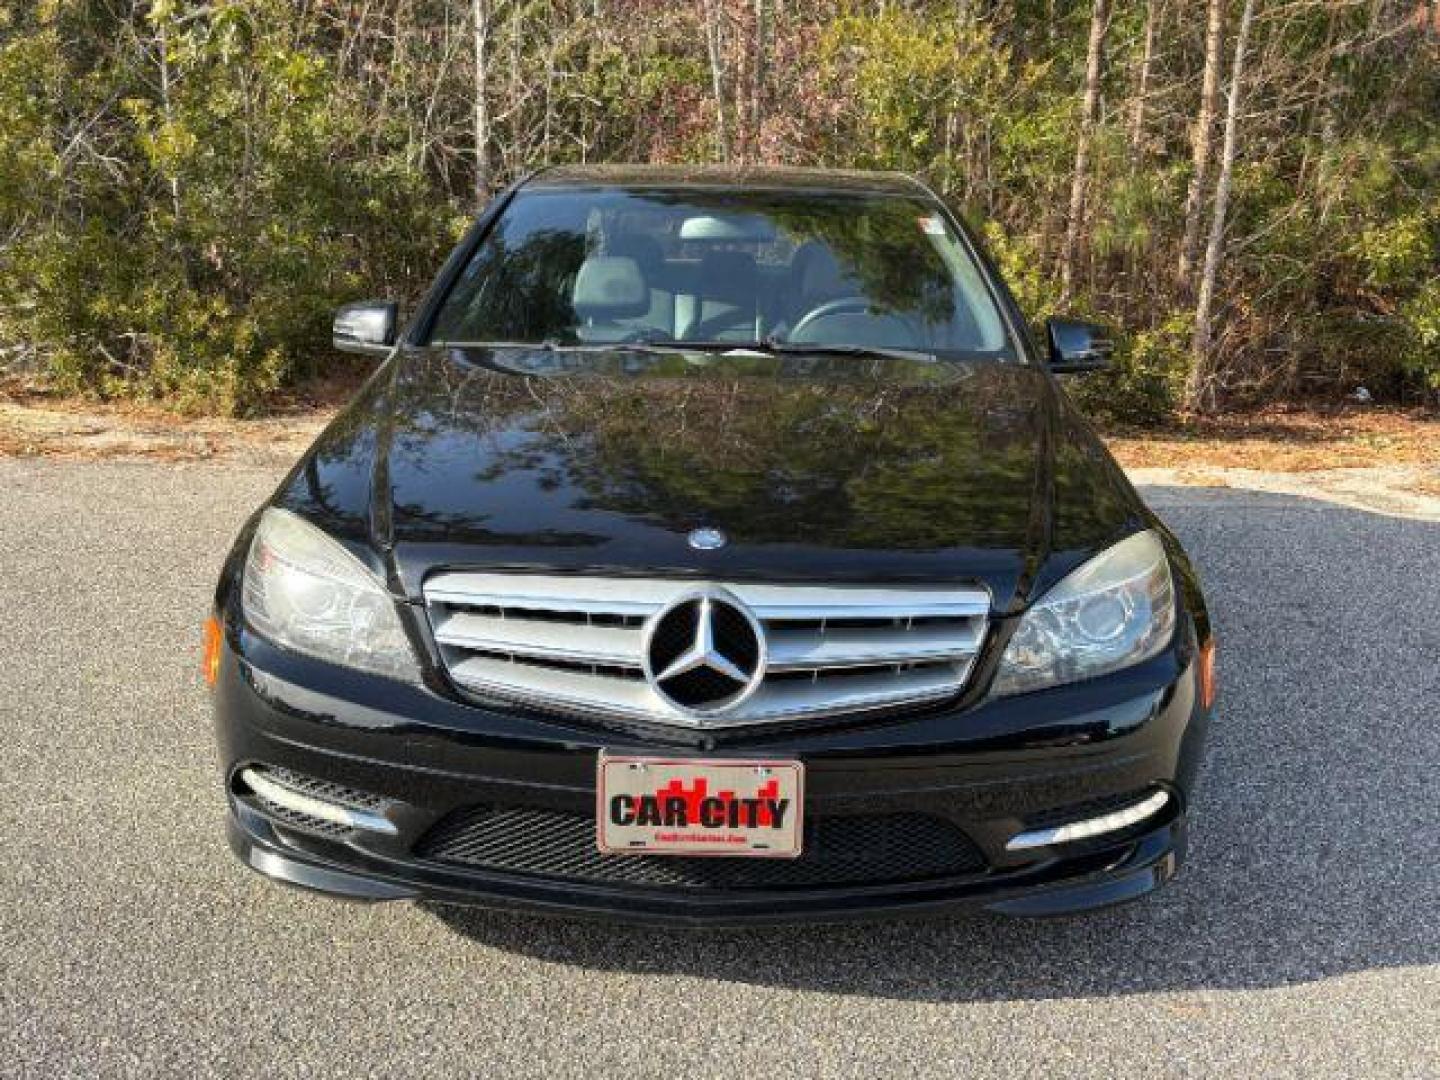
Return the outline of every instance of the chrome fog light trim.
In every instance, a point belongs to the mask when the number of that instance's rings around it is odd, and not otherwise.
[[[397,826],[379,814],[346,806],[304,794],[267,777],[263,772],[254,768],[246,768],[239,773],[242,781],[256,794],[273,803],[298,813],[346,827],[390,835],[398,834]]]
[[[1019,851],[1076,841],[1123,829],[1142,821],[1160,811],[1170,800],[1169,791],[1159,790],[1144,799],[1128,807],[1096,817],[1082,819],[1059,826],[1019,833],[1006,844],[1006,850]]]

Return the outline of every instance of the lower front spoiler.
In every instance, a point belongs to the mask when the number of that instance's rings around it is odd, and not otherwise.
[[[799,923],[811,924],[928,916],[974,911],[1031,917],[1065,916],[1136,900],[1158,889],[1174,876],[1185,857],[1185,820],[1181,816],[1112,850],[1099,869],[1066,874],[1067,860],[1056,860],[1054,874],[1028,874],[1025,881],[997,879],[895,884],[713,896],[537,880],[503,875],[474,876],[462,887],[357,872],[252,834],[232,815],[229,821],[229,844],[243,863],[276,881],[337,898],[362,902],[417,900],[575,918],[596,918],[629,923],[713,927]]]

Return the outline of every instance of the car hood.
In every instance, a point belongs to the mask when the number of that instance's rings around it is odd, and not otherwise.
[[[517,349],[431,348],[401,351],[321,437],[276,498],[343,539],[412,599],[431,569],[464,566],[675,575],[700,578],[984,584],[1000,612],[1013,609],[1138,523],[1146,514],[1113,462],[1042,371],[1027,365],[822,356]],[[687,539],[698,528],[720,529],[728,542],[717,550],[696,550]]]

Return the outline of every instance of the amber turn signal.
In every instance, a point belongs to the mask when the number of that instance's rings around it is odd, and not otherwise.
[[[206,683],[211,686],[215,685],[218,675],[221,652],[222,634],[220,625],[215,616],[212,615],[206,619],[203,630],[202,673]]]
[[[1208,709],[1214,704],[1216,693],[1215,670],[1215,641],[1212,637],[1200,650],[1198,660],[1198,687],[1201,706]]]

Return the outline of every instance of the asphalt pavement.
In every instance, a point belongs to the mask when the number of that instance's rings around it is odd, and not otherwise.
[[[278,887],[243,869],[229,854],[207,700],[198,672],[199,633],[220,559],[240,521],[279,479],[275,471],[224,464],[75,463],[3,459],[0,471],[0,1075],[725,1077],[864,1076],[1440,1076],[1440,527],[1284,496],[1170,487],[1145,492],[1196,556],[1219,624],[1222,700],[1195,806],[1190,862],[1168,891],[1126,908],[1059,922],[1012,922],[993,917],[842,928],[713,933],[627,929],[406,905],[352,907]]]

